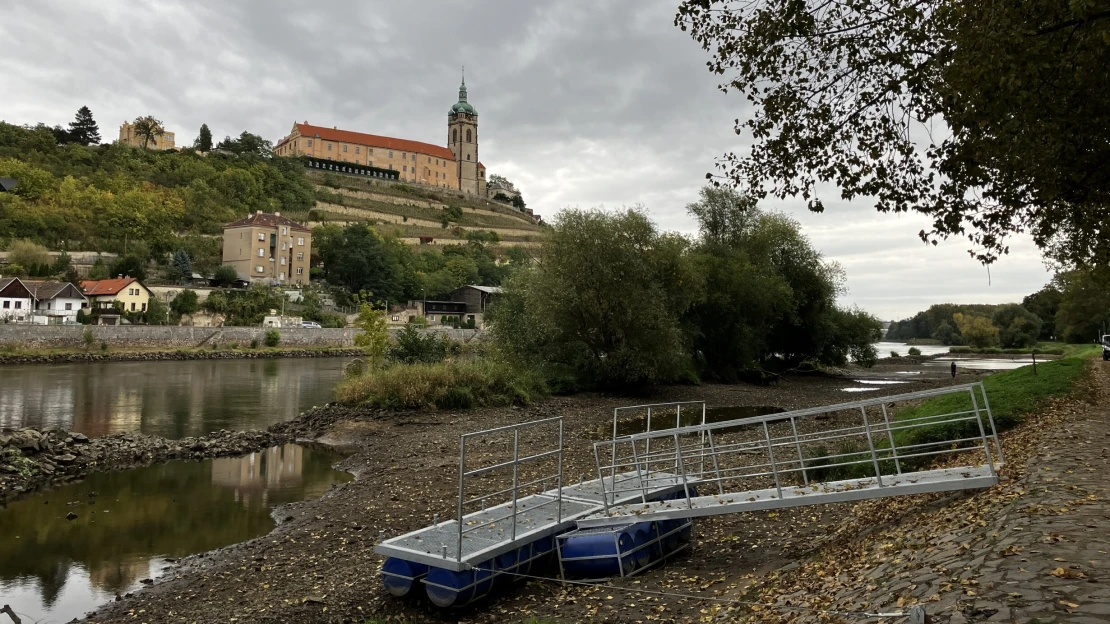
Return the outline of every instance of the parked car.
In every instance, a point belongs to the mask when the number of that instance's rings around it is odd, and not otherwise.
[[[323,327],[318,323],[310,321],[302,321],[302,328],[318,329]]]

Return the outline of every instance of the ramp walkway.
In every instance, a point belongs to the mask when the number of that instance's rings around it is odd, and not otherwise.
[[[977,383],[734,420],[618,436],[593,446],[605,502],[637,494],[632,481],[613,476],[636,474],[643,489],[637,502],[604,506],[602,510],[577,521],[579,527],[602,527],[626,523],[699,517],[910,494],[988,487],[997,483],[1002,454],[983,384]],[[890,407],[935,398],[947,411],[891,421]],[[656,476],[682,479],[685,495],[673,500],[650,500],[648,494]],[[939,469],[924,469],[940,454],[956,465]],[[698,496],[689,485],[697,481],[705,494]]]

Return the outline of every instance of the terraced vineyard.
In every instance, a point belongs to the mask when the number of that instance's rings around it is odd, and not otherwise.
[[[310,172],[309,177],[316,186],[316,203],[311,215],[312,224],[366,221],[378,224],[380,232],[392,234],[410,244],[420,244],[421,238],[432,239],[432,244],[458,244],[466,240],[467,233],[476,231],[493,232],[507,246],[536,244],[541,228],[531,216],[497,202],[410,185],[321,172]]]

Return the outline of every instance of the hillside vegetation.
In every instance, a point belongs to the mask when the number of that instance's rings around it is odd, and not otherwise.
[[[194,151],[154,151],[114,144],[88,146],[72,143],[60,146],[50,128],[42,125],[30,128],[0,122],[0,177],[14,178],[19,182],[13,193],[0,193],[0,247],[6,248],[12,240],[29,239],[52,249],[73,249],[140,254],[140,260],[160,259],[180,248],[186,249],[199,270],[210,270],[219,263],[219,236],[222,225],[255,210],[280,213],[304,221],[315,202],[314,188],[297,160],[270,158],[258,153],[200,155]]]

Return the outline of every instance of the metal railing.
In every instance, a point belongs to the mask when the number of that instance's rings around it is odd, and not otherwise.
[[[546,485],[555,483],[554,493],[547,501],[530,507],[529,511],[552,504],[556,506],[557,523],[562,523],[563,479],[564,425],[562,416],[544,419],[464,434],[460,438],[460,448],[457,513],[458,529],[458,540],[456,560],[461,562],[463,557],[463,538],[465,534],[509,520],[512,541],[517,537],[518,517],[522,510],[517,507],[523,493],[541,494],[550,491]],[[511,457],[479,468],[467,469],[467,442],[483,438],[492,446],[494,439],[500,438],[503,443],[511,440]],[[468,479],[494,476],[500,472],[511,474],[511,485],[467,499],[466,488]],[[468,507],[480,505],[480,511],[485,511],[487,500],[491,498],[500,504],[506,494],[512,495],[507,512],[501,515],[491,514],[482,523],[467,527],[464,521]],[[539,461],[555,458],[556,472],[521,482],[521,466]],[[532,449],[529,455],[521,457],[522,447],[521,432],[530,430],[540,430],[540,437],[550,436],[553,443],[542,441],[535,444],[539,449]]]
[[[976,383],[714,423],[705,423],[624,435],[594,444],[595,462],[603,490],[614,497],[635,492],[615,479],[617,474],[636,472],[641,502],[646,504],[648,492],[655,479],[681,477],[687,506],[692,507],[691,486],[695,482],[722,495],[770,488],[781,502],[784,487],[797,486],[819,490],[823,482],[857,478],[874,479],[878,489],[884,488],[884,477],[920,471],[940,456],[967,457],[965,465],[988,466],[991,477],[997,477],[996,466],[1002,463],[1002,451],[983,384]],[[939,397],[946,412],[892,419],[890,407]],[[605,510],[608,515],[610,496],[605,496]],[[599,458],[609,456],[608,466]]]

